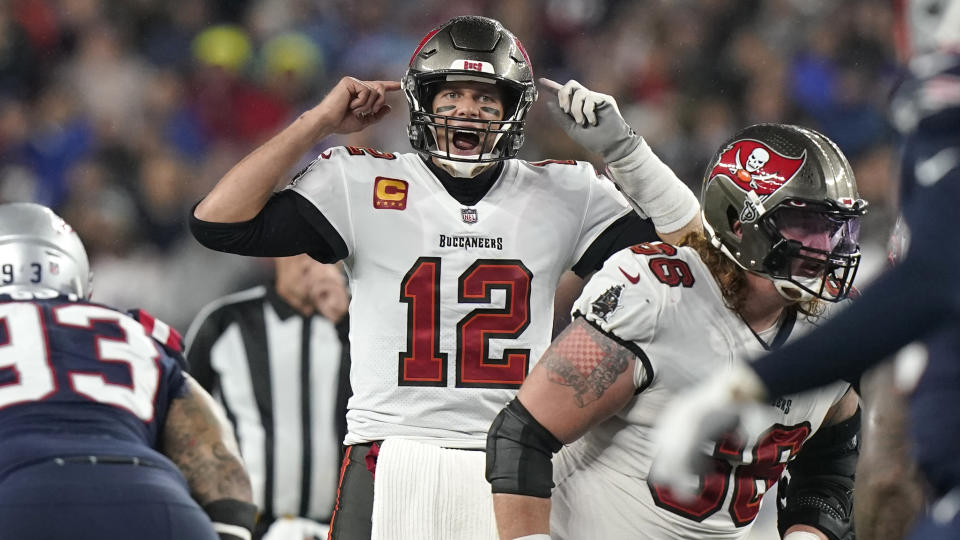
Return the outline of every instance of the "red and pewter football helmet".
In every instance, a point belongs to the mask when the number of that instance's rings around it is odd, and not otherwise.
[[[409,107],[410,117],[408,133],[412,146],[422,155],[431,156],[452,162],[491,163],[514,157],[522,146],[525,116],[538,96],[528,55],[519,40],[497,20],[478,16],[460,16],[450,20],[428,33],[423,39],[411,58],[409,67],[403,79],[403,86]],[[437,129],[446,127],[447,116],[432,113],[432,101],[440,82],[472,81],[496,84],[503,90],[505,110],[503,120],[495,121],[475,121],[476,127],[456,127],[457,131],[478,135],[482,147],[489,138],[496,140],[490,152],[466,156],[440,150],[437,143]],[[463,176],[472,176],[484,167],[470,168],[474,173]]]
[[[849,294],[860,261],[859,238],[859,219],[865,212],[866,202],[859,197],[853,172],[846,158],[834,143],[816,131],[789,125],[759,124],[742,130],[720,148],[705,171],[701,199],[705,232],[711,243],[745,270],[772,279],[781,295],[790,300],[805,301],[815,297],[834,302],[841,300]],[[803,242],[796,239],[798,231],[807,238],[818,239]]]

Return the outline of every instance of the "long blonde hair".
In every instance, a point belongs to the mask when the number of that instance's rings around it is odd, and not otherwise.
[[[713,246],[702,231],[692,231],[685,236],[677,245],[690,247],[696,251],[713,276],[721,290],[725,303],[730,310],[740,313],[748,298],[747,271],[738,265],[717,248]],[[826,308],[820,299],[814,299],[796,303],[789,306],[785,309],[793,310],[809,319],[818,319]]]

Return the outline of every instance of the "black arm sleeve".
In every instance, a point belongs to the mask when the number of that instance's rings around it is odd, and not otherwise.
[[[335,229],[317,208],[295,191],[285,190],[274,195],[257,216],[247,222],[229,223],[218,223],[203,221],[190,214],[190,229],[195,238],[204,246],[214,250],[241,255],[265,257],[282,257],[306,253],[318,261],[329,263],[345,258],[347,254],[346,244]]]
[[[860,409],[852,417],[835,425],[824,427],[806,443],[792,462],[778,485],[778,528],[782,537],[790,526],[799,524],[811,526],[824,533],[832,540],[851,540],[853,536],[853,492],[857,459],[859,454]]]
[[[582,278],[601,268],[605,260],[611,255],[627,247],[641,243],[660,240],[651,220],[642,218],[633,211],[614,222],[596,238],[592,244],[587,248],[581,258],[571,269]]]

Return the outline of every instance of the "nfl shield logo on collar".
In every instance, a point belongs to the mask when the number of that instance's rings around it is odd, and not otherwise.
[[[478,218],[477,214],[477,210],[473,208],[461,208],[461,214],[463,222],[469,224],[473,224],[477,222]]]

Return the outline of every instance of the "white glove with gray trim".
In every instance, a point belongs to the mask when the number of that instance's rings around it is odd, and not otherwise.
[[[557,100],[548,100],[548,106],[555,119],[569,136],[584,148],[600,155],[608,165],[609,175],[642,216],[650,217],[658,231],[667,234],[681,229],[699,213],[699,204],[696,196],[653,152],[649,146],[624,120],[615,101],[611,96],[589,90],[573,79],[563,85],[541,77],[540,84],[551,92],[556,92]]]
[[[538,82],[556,93],[558,99],[548,101],[548,106],[555,119],[572,139],[589,151],[597,153],[609,164],[627,156],[640,145],[641,139],[624,120],[613,97],[589,90],[574,79],[563,85],[542,77]]]

